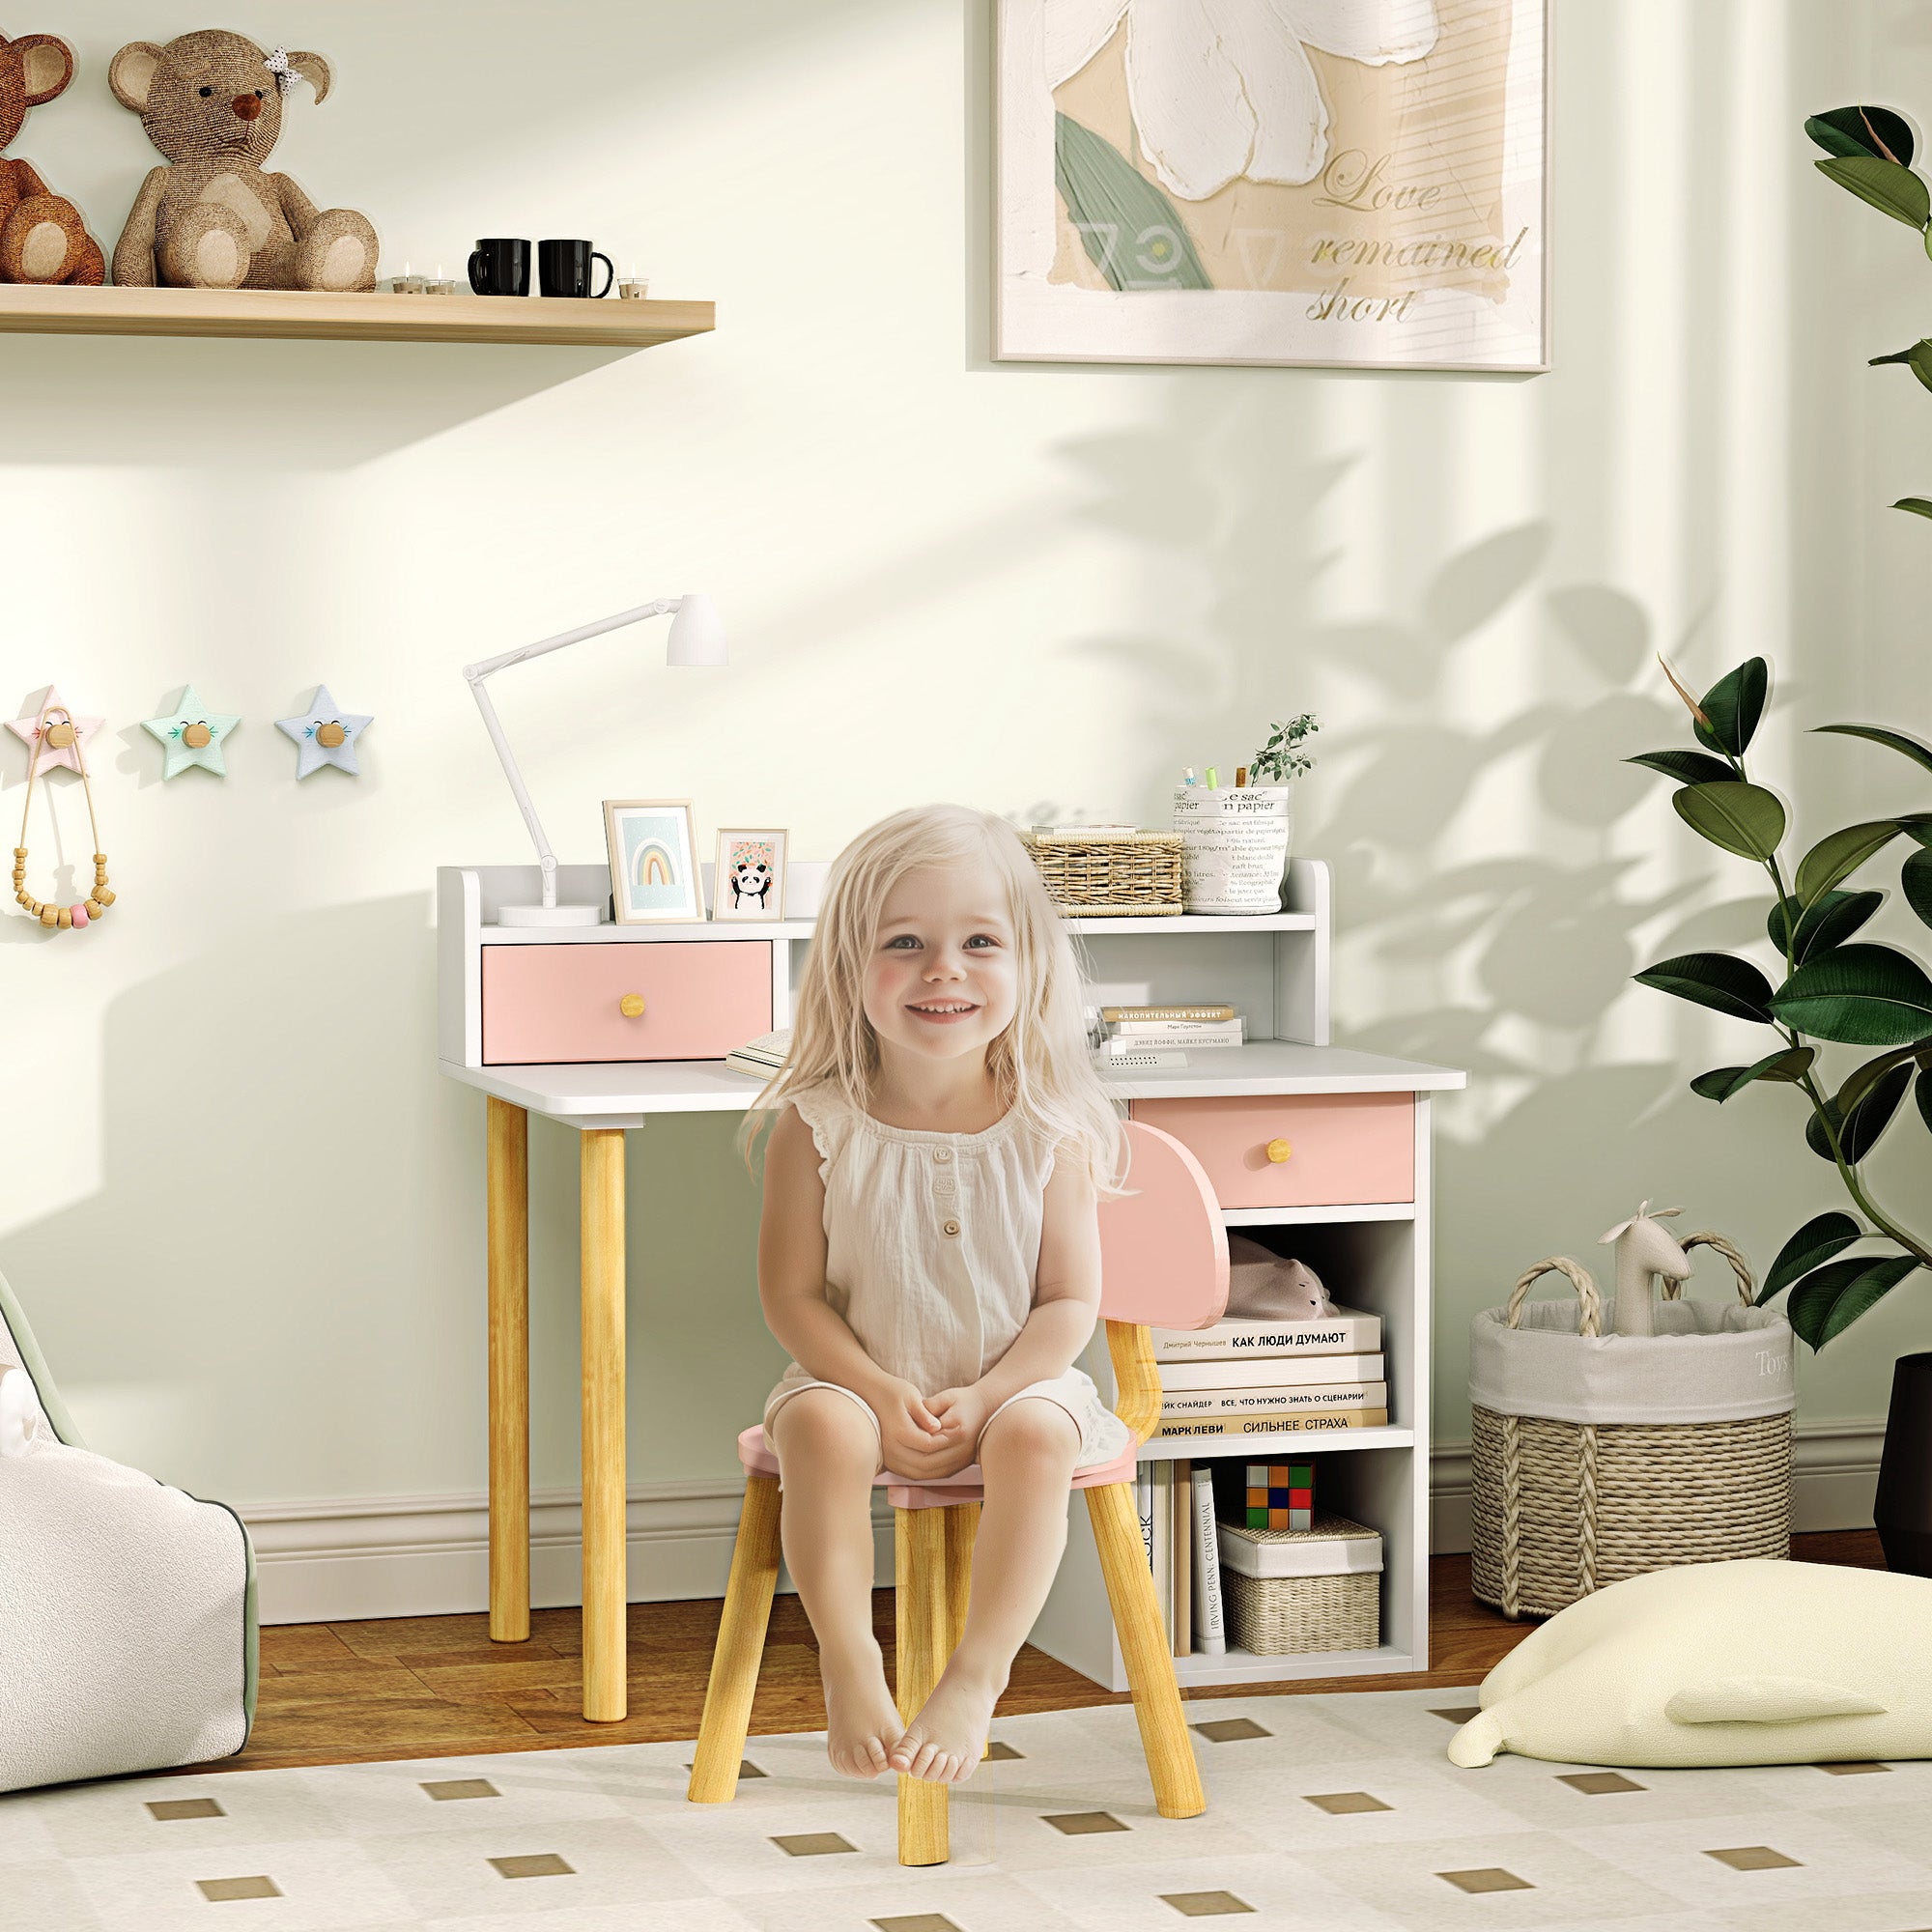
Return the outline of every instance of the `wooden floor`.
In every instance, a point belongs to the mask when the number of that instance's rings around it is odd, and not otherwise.
[[[580,1717],[580,1612],[572,1608],[534,1611],[527,1644],[493,1645],[481,1613],[263,1629],[260,1695],[255,1732],[242,1754],[194,1771],[285,1767],[696,1738],[721,1606],[708,1601],[632,1605],[629,1614],[630,1717],[619,1723],[588,1723]],[[1432,1558],[1432,1668],[1425,1674],[1251,1685],[1191,1691],[1193,1700],[1256,1694],[1472,1686],[1535,1625],[1508,1622],[1470,1598],[1466,1556]],[[824,1722],[812,1638],[795,1596],[777,1598],[752,1726],[753,1735],[819,1728]],[[1030,1647],[1022,1652],[1000,1711],[1006,1715],[1126,1701]],[[1804,1560],[1877,1568],[1884,1564],[1874,1532],[1800,1536],[1793,1554]],[[875,1618],[890,1668],[893,1642],[891,1592],[875,1597]]]

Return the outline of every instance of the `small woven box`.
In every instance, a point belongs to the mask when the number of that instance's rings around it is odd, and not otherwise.
[[[1272,1577],[1248,1576],[1225,1561],[1221,1570],[1229,1639],[1251,1654],[1262,1656],[1372,1650],[1379,1645],[1380,1537],[1376,1531],[1343,1518],[1321,1514],[1312,1531],[1254,1529],[1223,1521],[1216,1528],[1224,1554],[1241,1545],[1251,1546],[1252,1555],[1239,1558],[1244,1564],[1264,1560],[1263,1554],[1270,1546],[1329,1544],[1374,1540],[1375,1568],[1345,1573]]]
[[[1084,838],[1077,834],[1021,835],[1052,901],[1066,915],[1118,917],[1179,915],[1183,911],[1181,860],[1182,840],[1178,835],[1137,832],[1128,837]]]

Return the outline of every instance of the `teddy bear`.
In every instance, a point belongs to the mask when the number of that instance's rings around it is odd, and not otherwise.
[[[75,68],[69,45],[50,34],[33,34],[10,42],[0,34],[0,283],[101,285],[106,269],[100,248],[88,234],[79,212],[70,200],[52,194],[29,161],[5,156],[5,149],[18,133],[30,109],[54,99],[70,86]]]
[[[283,96],[297,79],[307,79],[319,103],[327,97],[331,69],[318,53],[265,51],[240,33],[206,29],[179,36],[164,46],[138,41],[121,48],[110,65],[109,85],[117,100],[141,118],[147,136],[169,162],[149,172],[113,253],[113,280],[117,285],[347,291],[374,289],[378,238],[366,216],[348,209],[318,211],[295,181],[263,168],[280,133]]]

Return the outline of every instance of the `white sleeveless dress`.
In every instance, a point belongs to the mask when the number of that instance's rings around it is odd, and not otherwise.
[[[794,1102],[814,1139],[825,1194],[827,1301],[845,1321],[873,1363],[928,1394],[976,1382],[1003,1358],[1032,1313],[1051,1150],[1039,1148],[1011,1112],[990,1127],[973,1134],[904,1129],[877,1121],[834,1092],[818,1091]],[[1126,1449],[1130,1435],[1085,1372],[1073,1366],[1060,1377],[1029,1385],[1009,1400],[1042,1397],[1065,1408],[1080,1431],[1079,1468],[1110,1463]],[[873,1413],[856,1392],[818,1379],[793,1361],[766,1401],[765,1424],[788,1398],[808,1387],[835,1387]]]

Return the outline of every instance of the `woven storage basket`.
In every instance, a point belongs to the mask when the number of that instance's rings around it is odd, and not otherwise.
[[[1263,1656],[1369,1650],[1379,1645],[1380,1569],[1348,1574],[1271,1577],[1251,1577],[1224,1564],[1220,1572],[1230,1639],[1251,1654]],[[1265,1531],[1222,1522],[1217,1533],[1225,1542],[1242,1538],[1261,1545],[1325,1540],[1340,1534],[1368,1537],[1377,1533],[1340,1518],[1329,1518],[1315,1531]]]
[[[1128,837],[1087,838],[1067,834],[1022,836],[1050,897],[1063,913],[1077,916],[1174,916],[1182,913],[1181,838],[1177,835],[1137,832]]]
[[[1752,1281],[1743,1259],[1720,1237],[1702,1234],[1682,1244],[1715,1246],[1733,1265],[1744,1312],[1684,1302],[1673,1334],[1602,1337],[1600,1295],[1590,1273],[1565,1259],[1548,1260],[1520,1278],[1507,1308],[1479,1314],[1472,1342],[1471,1579],[1474,1596],[1509,1615],[1548,1616],[1612,1581],[1678,1564],[1789,1555],[1792,1494],[1791,1331],[1785,1318],[1752,1306]],[[1681,1351],[1718,1345],[1709,1360],[1721,1405],[1726,1376],[1739,1391],[1726,1406],[1762,1411],[1672,1422],[1668,1395],[1654,1398],[1654,1419],[1624,1396],[1625,1420],[1582,1421],[1519,1411],[1515,1396],[1500,1409],[1474,1398],[1479,1351],[1506,1384],[1511,1337],[1536,1345],[1546,1367],[1580,1350],[1679,1350],[1671,1364],[1659,1357],[1659,1380],[1682,1391],[1699,1360]],[[1644,1355],[1581,1357],[1574,1366],[1579,1389],[1607,1362],[1612,1394],[1595,1406],[1617,1409],[1616,1378],[1631,1385],[1644,1378]],[[1543,1319],[1519,1331],[1531,1283],[1553,1269],[1577,1291],[1575,1310],[1542,1303],[1532,1311]],[[1552,1407],[1546,1375],[1533,1401]]]

